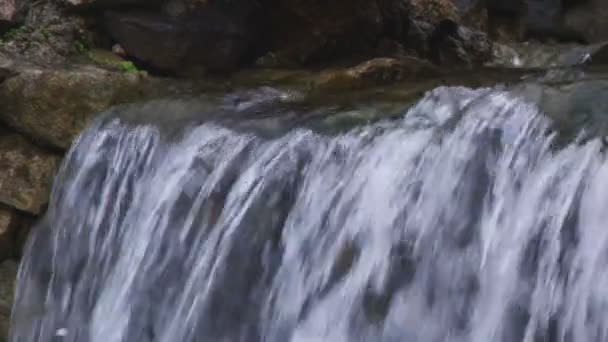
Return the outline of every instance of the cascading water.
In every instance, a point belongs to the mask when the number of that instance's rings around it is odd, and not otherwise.
[[[20,272],[11,341],[128,342],[190,342],[194,341],[285,342],[397,341],[410,342],[541,342],[603,342],[608,340],[608,167],[599,139],[557,147],[547,119],[536,108],[502,91],[440,88],[428,94],[401,119],[374,124],[332,137],[301,128],[270,138],[212,123],[186,125],[178,130],[111,117],[102,118],[77,140],[60,171],[47,215],[32,235]]]

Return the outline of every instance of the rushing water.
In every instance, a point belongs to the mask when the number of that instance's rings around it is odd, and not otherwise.
[[[608,340],[608,167],[599,139],[557,147],[548,120],[535,107],[500,91],[439,87],[397,120],[376,123],[334,137],[299,128],[274,137],[262,137],[249,130],[235,130],[213,123],[186,125],[177,130],[110,117],[101,118],[74,144],[59,175],[47,215],[32,236],[20,273],[11,342],[189,342],[200,341],[239,342],[449,342],[604,342]]]

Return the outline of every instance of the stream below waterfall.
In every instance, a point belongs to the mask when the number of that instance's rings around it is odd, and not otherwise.
[[[506,87],[438,87],[415,103],[376,103],[371,98],[351,107],[291,105],[296,95],[266,88],[225,95],[201,106],[159,102],[123,107],[103,114],[75,141],[56,179],[48,211],[31,236],[21,265],[10,342],[198,342],[608,342],[608,160],[604,152],[608,87],[603,79],[546,87],[548,75],[543,80]]]

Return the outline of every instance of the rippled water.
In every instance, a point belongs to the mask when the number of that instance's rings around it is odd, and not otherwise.
[[[401,119],[373,124],[333,137],[302,128],[271,138],[211,123],[189,126],[169,132],[162,126],[129,123],[116,117],[104,117],[82,135],[70,152],[58,178],[47,215],[33,235],[21,268],[11,341],[127,342],[176,341],[309,342],[373,341],[434,342],[544,341],[603,342],[608,340],[608,168],[599,139],[555,147],[548,120],[534,107],[503,92],[488,89],[440,88],[428,94]]]

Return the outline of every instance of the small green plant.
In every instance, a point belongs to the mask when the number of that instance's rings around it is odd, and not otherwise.
[[[4,34],[3,39],[4,40],[12,40],[16,38],[20,35],[28,32],[28,28],[25,26],[21,26],[13,28]]]
[[[125,61],[118,64],[120,70],[126,73],[138,73],[139,71],[139,69],[130,61]]]
[[[49,40],[51,35],[49,31],[45,28],[42,28],[40,31],[40,32],[42,35],[45,41],[47,41]]]
[[[74,49],[77,53],[82,54],[88,53],[89,49],[88,45],[84,42],[80,40],[76,40],[74,43]]]

